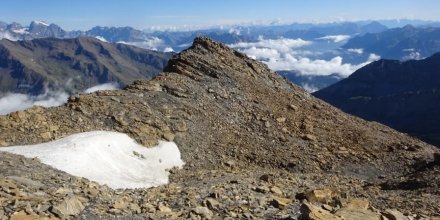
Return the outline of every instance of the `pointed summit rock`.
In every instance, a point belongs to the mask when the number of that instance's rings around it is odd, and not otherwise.
[[[438,149],[382,125],[365,121],[345,113],[313,97],[304,90],[292,84],[260,63],[222,44],[205,37],[197,37],[191,47],[171,59],[164,71],[152,80],[137,81],[120,91],[104,91],[70,97],[69,102],[64,106],[49,109],[33,108],[23,112],[17,112],[0,118],[0,140],[4,140],[3,145],[11,145],[37,143],[79,132],[97,130],[108,130],[125,132],[147,147],[154,145],[160,139],[174,140],[179,148],[186,164],[183,170],[173,172],[172,183],[169,187],[153,189],[141,197],[146,201],[169,201],[169,207],[180,207],[182,217],[193,216],[192,207],[204,205],[207,198],[215,198],[221,204],[214,210],[214,215],[239,217],[235,210],[241,210],[243,217],[269,218],[283,213],[287,215],[299,209],[300,200],[294,200],[295,192],[303,192],[325,186],[334,189],[335,199],[354,194],[371,199],[374,206],[388,207],[408,195],[404,192],[383,193],[382,197],[377,197],[379,183],[417,172],[420,164],[432,164]],[[414,208],[409,201],[397,208],[428,214],[434,214],[440,197],[436,194],[420,208]],[[274,198],[269,191],[256,190],[273,186],[279,188],[281,193],[276,196],[290,203],[275,212],[270,207]],[[263,181],[261,176],[270,176],[271,181]],[[126,195],[140,195],[135,191]],[[243,207],[243,200],[250,201]],[[411,202],[415,197],[405,198]],[[167,190],[167,195],[159,190]],[[108,210],[113,214],[118,210]],[[95,203],[105,202],[91,200]]]

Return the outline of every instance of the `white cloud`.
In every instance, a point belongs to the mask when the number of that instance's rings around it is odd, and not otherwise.
[[[254,46],[252,46],[252,47],[241,50],[242,52],[246,54],[250,57],[254,59],[261,60],[275,58],[275,59],[279,58],[281,54],[275,49],[267,48],[258,48]]]
[[[312,54],[307,50],[298,49],[312,44],[312,42],[299,39],[290,39],[282,38],[280,39],[261,39],[256,42],[242,42],[229,45],[230,46],[237,49],[252,58],[261,61],[269,66],[273,71],[286,70],[293,70],[305,75],[330,75],[335,73],[343,76],[347,76],[369,63],[380,58],[380,57],[374,54],[371,54],[368,60],[363,63],[357,64],[343,63],[343,58],[339,56],[336,56],[329,60],[317,59],[314,60],[306,57],[304,57]],[[340,40],[344,34],[336,37],[332,36],[337,40]],[[355,52],[361,52],[358,48]]]
[[[162,51],[165,52],[174,52],[174,49],[171,47],[167,47]]]
[[[234,44],[228,45],[233,48],[242,49],[254,47],[259,48],[265,48],[274,49],[282,53],[290,52],[293,48],[298,48],[312,44],[312,42],[310,41],[306,41],[299,38],[297,39],[279,38],[281,39],[264,39],[260,38],[260,40],[256,42],[241,42]]]
[[[315,60],[312,60],[308,58],[296,58],[289,54],[285,54],[284,56],[279,59],[271,59],[268,61],[262,61],[265,63],[273,70],[294,70],[304,75],[330,75],[336,73],[346,77],[358,69],[380,58],[380,57],[372,53],[369,58],[366,62],[354,65],[347,63],[343,63],[343,57],[337,56],[328,61],[319,59]]]
[[[418,60],[423,59],[422,55],[418,52],[415,51],[411,52],[407,55],[403,57],[402,56],[402,60]]]
[[[9,93],[4,96],[0,98],[0,115],[4,115],[15,111],[19,111],[24,110],[31,107],[35,105],[46,107],[50,107],[59,106],[65,103],[68,98],[68,94],[64,92],[60,91],[48,91],[43,94],[36,96],[32,96],[24,94],[16,93]]]
[[[41,162],[49,165],[73,175],[87,178],[100,184],[106,184],[113,189],[140,188],[158,186],[168,183],[169,169],[176,167],[180,168],[185,164],[181,159],[180,151],[174,142],[159,141],[159,145],[151,148],[147,148],[137,143],[127,135],[122,133],[105,131],[93,131],[76,134],[51,142],[33,145],[29,145],[6,147],[1,148],[0,151],[4,151],[25,156],[29,158],[33,158],[37,157]]]
[[[0,40],[3,39],[7,39],[13,41],[17,41],[18,39],[10,34],[9,32],[0,32]]]
[[[346,50],[349,52],[359,54],[363,54],[364,50],[363,48],[350,48]]]
[[[120,41],[116,43],[118,43],[131,45],[143,48],[152,50],[156,50],[156,51],[166,47],[164,41],[161,39],[156,37],[152,37],[143,41],[135,42],[130,42]]]
[[[368,60],[367,61],[367,62],[371,62],[376,61],[382,58],[378,55],[373,53],[372,52],[369,56]]]
[[[0,98],[0,115],[5,115],[15,111],[20,111],[33,107],[31,106],[53,107],[60,106],[67,102],[69,95],[66,91],[54,91],[46,89],[45,93],[38,95],[34,96],[25,94],[17,93],[8,93],[4,96]],[[116,90],[121,87],[116,83],[106,83],[101,85],[93,86],[83,91],[86,93],[90,93],[101,90]]]
[[[306,83],[302,84],[301,87],[307,91],[307,92],[312,93],[319,90],[318,88],[310,84]]]
[[[120,87],[118,83],[106,83],[98,85],[89,88],[83,91],[86,93],[92,93],[97,91],[106,90],[116,90],[120,89]]]
[[[230,28],[228,32],[231,34],[240,35],[240,30],[237,28]]]
[[[338,43],[349,39],[351,37],[348,35],[330,35],[326,36],[319,38],[316,39],[320,40],[327,40],[335,42],[333,43]]]

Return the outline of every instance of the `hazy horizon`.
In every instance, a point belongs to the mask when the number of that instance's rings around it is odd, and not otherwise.
[[[413,1],[409,0],[398,1],[381,1],[377,0],[363,1],[357,1],[339,0],[335,1],[321,0],[313,0],[306,2],[289,1],[285,0],[256,2],[248,0],[234,1],[230,0],[202,2],[196,0],[180,1],[176,0],[150,1],[135,0],[129,1],[105,0],[87,1],[83,0],[71,1],[54,1],[46,0],[36,1],[14,0],[1,0],[3,7],[0,8],[0,21],[9,22],[17,22],[25,25],[36,19],[57,24],[67,30],[85,30],[97,26],[129,26],[139,29],[193,29],[224,25],[263,24],[311,23],[321,23],[368,20],[385,20],[408,19],[431,21],[440,21],[440,14],[436,13],[440,5],[440,1],[428,0]]]

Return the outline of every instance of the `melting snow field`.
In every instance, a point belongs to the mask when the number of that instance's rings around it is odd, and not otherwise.
[[[91,132],[79,133],[51,142],[33,145],[15,146],[0,148],[1,151],[22,155],[29,158],[38,157],[41,162],[51,166],[75,176],[84,177],[102,184],[106,184],[113,189],[126,188],[138,188],[158,186],[168,183],[168,169],[175,167],[181,168],[184,163],[181,159],[180,151],[174,142],[170,142],[160,141],[158,146],[151,148],[147,148],[140,145],[127,135],[122,133],[103,131],[93,131]]]

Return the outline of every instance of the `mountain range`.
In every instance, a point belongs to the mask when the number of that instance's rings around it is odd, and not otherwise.
[[[157,52],[123,44],[106,43],[92,37],[81,37],[72,39],[42,38],[20,41],[12,41],[5,39],[0,40],[0,93],[12,92],[30,94],[34,95],[43,93],[47,89],[62,89],[72,93],[80,91],[95,85],[110,82],[118,83],[122,86],[129,84],[135,80],[142,79],[150,79],[159,73],[166,64],[172,53]],[[44,31],[31,33],[47,33]]]
[[[382,58],[403,60],[414,59],[419,59],[428,57],[440,51],[440,28],[436,27],[415,27],[411,25],[407,25],[403,27],[391,29],[378,33],[368,33],[350,39],[342,48],[362,48],[366,52],[379,54]]]
[[[440,146],[440,101],[440,53],[437,53],[432,56],[421,60],[412,60],[403,62],[396,60],[382,60],[374,62],[360,69],[347,78],[335,84],[314,93],[313,95],[341,109],[346,112],[360,117],[370,121],[376,121],[384,124],[403,132],[408,133],[437,146]]]

